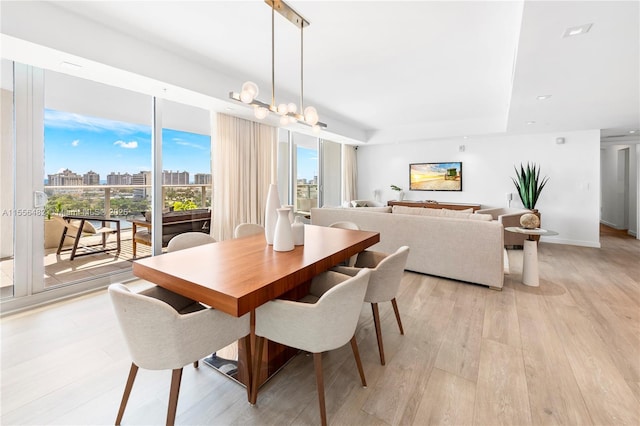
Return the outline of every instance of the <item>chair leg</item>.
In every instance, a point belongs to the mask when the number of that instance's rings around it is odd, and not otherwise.
[[[127,404],[138,369],[138,366],[132,363],[127,381],[124,392],[115,423],[115,425],[120,425]]]
[[[314,363],[316,375],[317,389],[319,401],[319,406],[321,418],[321,422],[322,426],[326,426],[327,424],[326,412],[325,403],[324,384],[323,380],[322,357],[322,353],[314,353]]]
[[[182,373],[182,368],[172,370],[172,376],[170,392],[168,410],[166,424],[168,426],[173,426],[175,422],[175,418],[176,416],[178,399]]]
[[[391,301],[394,311],[401,335],[404,335],[404,332],[397,303],[396,299],[394,297]]]
[[[255,340],[256,347],[253,362],[253,373],[251,379],[251,396],[249,402],[253,405],[255,405],[257,401],[257,396],[259,384],[260,371],[262,360],[263,345],[265,338],[260,336],[256,335]]]
[[[351,338],[351,345],[354,356],[360,376],[362,384],[363,387],[367,387],[367,385],[363,369],[356,340],[355,335]]]
[[[378,303],[372,303],[372,308],[377,339],[381,364],[381,365],[385,365],[385,361],[383,343],[382,339],[381,326],[378,307]]]

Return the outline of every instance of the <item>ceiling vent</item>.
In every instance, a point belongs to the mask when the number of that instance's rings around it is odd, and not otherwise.
[[[564,32],[563,37],[565,38],[580,35],[585,34],[589,31],[593,24],[591,23],[587,23],[589,24],[585,24],[578,26],[567,28]]]

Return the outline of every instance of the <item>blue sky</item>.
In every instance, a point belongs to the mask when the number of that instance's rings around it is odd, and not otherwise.
[[[52,110],[45,110],[45,175],[56,173],[67,168],[78,174],[83,174],[91,170],[100,174],[100,179],[105,181],[107,175],[112,172],[128,173],[132,174],[151,169],[151,140],[150,127]],[[210,173],[210,136],[167,129],[163,129],[163,170],[172,170],[189,171],[191,181],[195,173]]]
[[[91,170],[99,174],[101,180],[106,181],[106,177],[110,172],[132,174],[151,169],[151,138],[150,127],[136,124],[116,121],[47,109],[45,113],[45,175],[57,173],[67,168],[81,175]],[[163,129],[163,170],[189,171],[192,182],[195,173],[211,173],[210,136],[167,129]],[[318,150],[298,147],[298,177],[310,180],[317,174]]]

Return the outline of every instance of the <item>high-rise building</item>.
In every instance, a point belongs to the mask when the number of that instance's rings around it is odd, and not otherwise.
[[[107,177],[107,184],[110,185],[131,185],[132,183],[132,176],[128,173],[120,174],[120,172],[116,173],[115,172],[111,172]]]
[[[169,171],[164,170],[163,173],[163,185],[185,185],[189,184],[189,172],[183,171],[184,172],[174,171],[169,170]]]
[[[139,171],[141,172],[132,175],[131,184],[134,185],[151,185],[151,171]],[[133,193],[134,199],[144,199],[149,198],[150,188],[134,188]]]
[[[194,184],[207,185],[211,184],[212,182],[212,175],[210,174],[200,173],[196,173],[194,176]]]
[[[100,183],[100,175],[94,171],[90,170],[90,171],[84,174],[82,178],[83,178],[83,184],[86,185],[99,185]]]
[[[68,169],[62,170],[62,172],[48,175],[48,186],[76,186],[83,185],[83,178],[80,174],[75,173]]]

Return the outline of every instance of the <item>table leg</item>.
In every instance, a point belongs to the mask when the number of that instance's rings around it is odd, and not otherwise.
[[[523,259],[523,267],[522,280],[525,285],[537,287],[539,284],[539,271],[537,249],[537,243],[535,240],[524,240]]]
[[[132,252],[134,260],[136,258],[136,254],[137,244],[135,238],[137,227],[136,222],[132,223]]]

